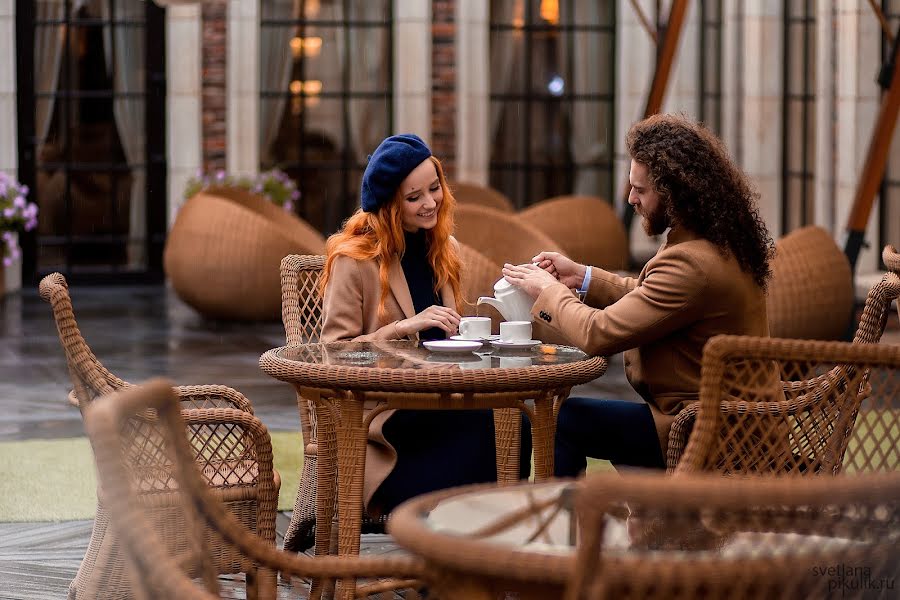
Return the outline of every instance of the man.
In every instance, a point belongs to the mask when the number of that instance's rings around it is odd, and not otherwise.
[[[558,417],[555,470],[557,476],[575,476],[586,468],[586,456],[608,459],[615,464],[664,469],[669,429],[676,415],[687,405],[698,400],[701,358],[705,341],[718,334],[768,335],[765,295],[774,245],[756,208],[755,195],[746,176],[733,164],[720,140],[700,125],[678,116],[657,115],[635,124],[627,134],[626,145],[631,158],[629,203],[641,217],[647,235],[659,235],[670,229],[665,243],[635,279],[579,264],[556,252],[543,252],[533,259],[534,265],[504,265],[503,276],[536,299],[531,313],[591,355],[611,355],[623,351],[626,378],[646,402],[571,398],[564,403]],[[586,293],[583,304],[570,291],[570,287]]]

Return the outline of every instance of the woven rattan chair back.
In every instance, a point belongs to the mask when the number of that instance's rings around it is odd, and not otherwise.
[[[41,297],[51,305],[60,340],[65,354],[68,368],[74,387],[74,398],[69,398],[80,406],[82,402],[90,402],[100,396],[129,385],[111,373],[104,367],[89,348],[78,327],[74,314],[66,280],[60,273],[53,273],[44,277],[40,283],[39,290]]]
[[[219,596],[217,556],[228,555],[260,575],[259,599],[275,599],[274,572],[280,572],[284,582],[290,586],[292,577],[376,577],[395,574],[407,577],[421,572],[420,562],[405,558],[364,558],[334,557],[316,558],[280,551],[245,527],[222,502],[220,493],[213,494],[206,483],[207,478],[192,459],[197,444],[183,434],[201,425],[202,419],[190,416],[190,411],[179,411],[177,400],[168,382],[156,380],[99,400],[86,414],[87,429],[96,454],[101,484],[110,490],[110,510],[115,528],[122,532],[122,552],[127,556],[135,596],[150,598],[207,598]],[[155,481],[164,478],[172,481],[177,492],[170,495],[181,511],[170,522],[157,523],[142,498],[148,479],[142,475],[148,455],[166,466],[148,480]],[[210,454],[221,453],[220,447],[240,445],[242,428],[257,420],[247,414],[226,436],[219,431],[207,431],[208,442],[203,449]],[[376,584],[369,589],[391,589],[405,584],[405,580]],[[199,577],[206,590],[188,580],[186,576]]]
[[[900,277],[900,252],[892,245],[887,245],[883,250],[882,257],[883,261],[888,269]],[[898,313],[898,317],[900,317],[900,299],[896,304]]]
[[[879,282],[870,289],[854,340],[854,344],[878,344],[884,332],[891,304],[900,294],[900,277],[893,273],[887,273]],[[684,453],[700,406],[699,402],[688,406],[680,412],[670,429],[667,452],[667,468],[671,471],[680,468],[681,457]],[[784,390],[790,394],[790,390],[805,389],[815,389],[824,380],[818,379],[804,383],[796,381],[783,383]],[[766,406],[768,411],[779,414],[787,409],[787,405],[772,404]],[[723,403],[722,410],[731,409],[733,405]],[[704,356],[704,364],[709,360]],[[836,371],[835,377],[841,377]],[[723,401],[728,398],[723,396]]]
[[[854,304],[852,272],[846,256],[828,231],[816,226],[809,226],[794,231],[777,241],[775,255],[771,262],[772,275],[766,300],[770,334],[775,337],[802,339],[826,339],[837,340],[843,338],[851,321]]]
[[[610,270],[626,269],[629,263],[628,239],[624,228],[612,205],[599,197],[578,195],[552,197],[523,209],[517,216],[521,220],[528,223],[558,242],[566,255],[576,261]]]
[[[322,298],[319,288],[319,284],[326,259],[325,255],[288,255],[281,260],[282,318],[285,330],[287,344],[292,345],[317,342],[321,333],[323,317],[322,308]]]
[[[896,405],[900,394],[900,346],[725,336],[719,336],[709,341],[704,351],[699,408],[694,429],[677,471],[717,470],[726,473],[747,473],[766,472],[803,474],[900,470],[900,408]]]
[[[533,226],[521,220],[514,214],[483,206],[460,204],[457,208],[455,217],[456,227],[455,235],[458,241],[475,249],[494,263],[500,265],[507,263],[519,264],[529,262],[539,251],[550,250],[561,251],[561,246],[547,235]]]
[[[457,182],[452,188],[452,193],[457,202],[463,204],[471,204],[485,206],[506,212],[514,212],[515,208],[511,200],[506,196],[494,188],[473,183]]]
[[[672,477],[661,474],[599,474],[586,479],[575,501],[581,539],[577,552],[575,575],[566,595],[567,600],[620,599],[743,599],[851,597],[876,597],[878,587],[895,586],[900,562],[895,551],[900,540],[900,474],[895,472],[852,477],[768,477],[724,478],[709,473]]]

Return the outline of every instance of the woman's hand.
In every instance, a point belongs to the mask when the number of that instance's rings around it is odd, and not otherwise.
[[[587,268],[584,264],[580,264],[557,252],[542,252],[532,259],[532,262],[542,269],[553,275],[569,288],[578,289],[582,286],[585,276]]]
[[[534,264],[514,265],[508,263],[504,265],[502,272],[506,280],[510,283],[522,289],[535,299],[542,290],[558,282],[556,278],[546,270],[543,269]]]
[[[401,336],[405,337],[413,333],[418,332],[433,327],[437,327],[447,332],[448,336],[455,334],[458,328],[460,317],[458,313],[451,308],[437,305],[432,305],[412,317],[399,321],[396,326]]]

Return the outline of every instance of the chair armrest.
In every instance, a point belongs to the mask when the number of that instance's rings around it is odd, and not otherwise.
[[[222,385],[187,385],[174,387],[175,392],[182,404],[182,409],[201,409],[234,408],[254,415],[252,403],[241,393],[230,387]]]
[[[699,402],[693,402],[684,408],[676,417],[671,426],[668,437],[668,445],[666,458],[667,462],[667,471],[671,473],[675,471],[687,446],[699,409]]]

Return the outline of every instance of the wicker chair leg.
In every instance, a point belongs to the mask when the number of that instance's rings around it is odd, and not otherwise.
[[[304,461],[300,473],[300,481],[291,520],[284,538],[284,549],[296,552],[302,552],[313,546],[315,537],[316,525],[315,516],[316,512],[317,476],[318,449],[312,444],[308,444],[304,453]]]
[[[521,411],[517,409],[493,409],[495,432],[495,437],[497,476],[497,481],[502,484],[512,484],[518,481],[519,477],[521,438],[520,432],[521,422]]]

